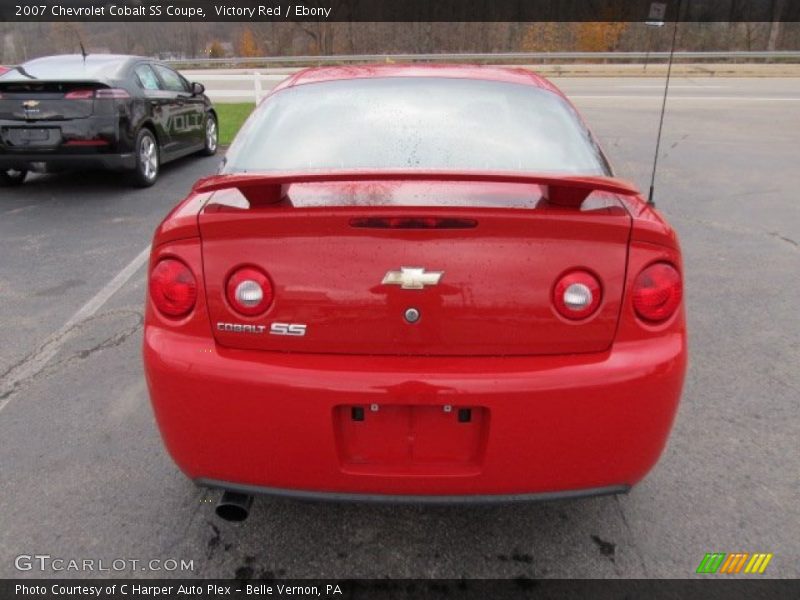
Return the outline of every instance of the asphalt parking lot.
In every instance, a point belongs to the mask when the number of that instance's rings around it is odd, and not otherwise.
[[[145,271],[141,258],[156,225],[198,177],[214,172],[220,158],[189,158],[165,167],[155,188],[130,189],[113,173],[75,173],[33,176],[23,187],[0,192],[0,577],[102,576],[108,573],[16,571],[14,560],[19,554],[46,554],[61,558],[193,560],[190,572],[124,570],[113,575],[221,577],[691,577],[705,552],[773,552],[768,577],[800,577],[800,312],[800,172],[796,163],[800,125],[800,79],[677,79],[666,119],[656,202],[682,236],[690,339],[690,364],[681,407],[668,447],[656,469],[627,496],[542,504],[489,507],[400,507],[315,503],[259,498],[245,524],[224,523],[212,514],[217,495],[195,488],[175,467],[163,449],[149,406],[140,357]],[[647,188],[660,104],[660,79],[560,80],[607,150],[620,176]]]

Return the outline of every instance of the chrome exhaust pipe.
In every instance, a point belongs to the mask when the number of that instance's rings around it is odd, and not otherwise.
[[[247,494],[230,491],[224,491],[215,509],[216,515],[222,519],[233,522],[240,522],[246,520],[249,514],[253,501],[253,496]]]

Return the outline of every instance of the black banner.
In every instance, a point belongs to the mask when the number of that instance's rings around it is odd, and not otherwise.
[[[800,21],[800,2],[786,2],[723,0],[551,0],[216,0],[1,0],[0,5],[0,21],[116,21],[263,22],[275,21],[450,22],[559,22],[604,21],[627,22],[663,21],[725,22],[749,21]]]
[[[742,579],[713,576],[707,579],[682,580],[537,580],[524,578],[504,580],[430,580],[418,579],[396,580],[280,580],[258,581],[218,580],[75,580],[0,580],[0,596],[3,600],[36,599],[63,600],[150,600],[212,600],[266,598],[368,600],[395,599],[419,600],[424,599],[483,600],[527,598],[546,599],[640,599],[656,600],[701,598],[705,599],[746,600],[797,598],[800,594],[800,580]]]

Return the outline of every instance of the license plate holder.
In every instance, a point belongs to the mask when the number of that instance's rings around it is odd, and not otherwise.
[[[347,405],[334,408],[334,419],[339,456],[343,470],[362,473],[397,473],[444,472],[468,474],[479,472],[484,452],[488,428],[488,411],[485,407],[438,405]]]
[[[51,127],[8,127],[3,129],[3,138],[6,145],[16,147],[31,147],[54,146],[58,145],[61,140],[61,134],[60,129]]]

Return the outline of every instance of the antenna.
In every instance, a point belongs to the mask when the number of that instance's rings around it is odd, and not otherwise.
[[[680,19],[683,0],[678,0],[678,5],[673,30],[673,34],[668,62],[668,66],[661,110],[653,164],[648,199],[648,204],[655,207],[654,196],[654,187],[658,161],[665,111],[669,88],[673,59],[676,43],[679,19]],[[653,3],[651,6],[651,18],[654,15],[663,17],[666,6],[664,3]],[[650,20],[646,24],[659,26],[663,25],[663,21],[655,20]]]
[[[72,25],[71,29],[78,39],[79,45],[84,63],[88,54],[85,49],[82,40],[80,33],[76,27]]]

